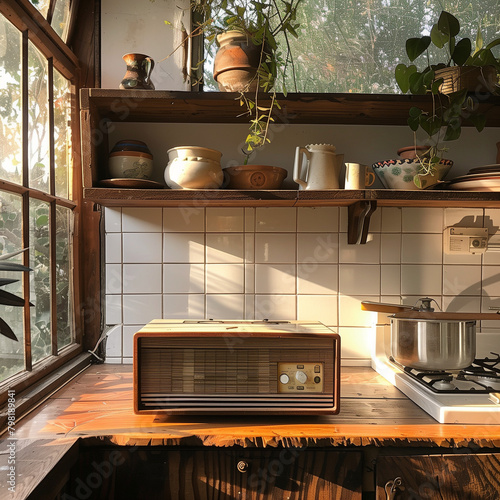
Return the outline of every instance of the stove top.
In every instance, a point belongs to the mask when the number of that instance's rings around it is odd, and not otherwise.
[[[417,382],[424,385],[432,391],[436,393],[454,394],[463,393],[488,393],[500,391],[500,355],[496,353],[490,353],[495,357],[488,358],[477,359],[468,367],[461,370],[453,371],[429,371],[421,370],[409,367],[401,367],[401,369]],[[396,364],[393,359],[389,358],[391,362]]]
[[[379,373],[436,420],[441,423],[447,423],[493,425],[500,425],[500,380],[497,371],[500,367],[500,355],[494,354],[495,358],[486,358],[482,360],[476,360],[472,366],[463,370],[440,372],[428,372],[410,369],[406,369],[392,361],[384,355],[375,356],[372,361],[372,367]],[[486,376],[484,380],[476,373],[480,368],[484,369]]]

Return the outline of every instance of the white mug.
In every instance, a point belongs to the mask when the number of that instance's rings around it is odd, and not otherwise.
[[[375,176],[374,172],[370,171],[368,166],[363,164],[355,163],[345,163],[346,167],[345,178],[345,189],[351,189],[355,190],[360,189],[364,189],[372,185],[375,180]]]

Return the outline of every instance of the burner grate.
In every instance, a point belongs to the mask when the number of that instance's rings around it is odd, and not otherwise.
[[[391,357],[388,359],[393,363],[398,366],[412,379],[429,390],[437,394],[487,394],[500,391],[500,354],[494,353],[490,353],[495,357],[489,358],[475,359],[473,363],[465,369],[444,371],[436,370],[429,371],[403,366],[398,363]]]
[[[495,358],[491,359],[487,357],[480,359],[475,359],[471,366],[462,370],[464,373],[473,375],[486,376],[489,378],[498,378],[500,381],[500,367],[497,365],[500,365],[500,354],[495,353],[491,352],[492,355],[496,356]]]

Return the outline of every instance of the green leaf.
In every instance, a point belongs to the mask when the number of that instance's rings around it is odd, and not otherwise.
[[[439,90],[444,81],[444,79],[442,78],[438,78],[432,83],[431,90],[432,94],[435,95],[439,93]]]
[[[476,35],[475,45],[475,49],[474,54],[480,50],[483,46],[484,42],[481,30],[479,28]],[[500,40],[497,41],[500,43]]]
[[[32,269],[21,264],[9,262],[0,262],[0,271],[18,271],[27,272],[32,270]]]
[[[474,55],[467,63],[474,66],[485,66],[490,65],[497,66],[498,62],[491,50],[486,48],[481,50]]]
[[[413,61],[425,51],[429,46],[431,42],[431,38],[428,36],[424,36],[420,38],[411,38],[406,41],[406,51],[410,61]]]
[[[459,41],[456,45],[452,53],[452,58],[456,65],[460,66],[463,65],[470,55],[472,50],[471,39],[465,38]]]
[[[19,307],[23,307],[24,305],[24,298],[21,298],[11,293],[4,290],[0,290],[0,304]]]
[[[485,115],[481,114],[472,114],[469,118],[470,120],[474,125],[478,132],[481,132],[484,128],[486,123],[486,119]]]
[[[434,81],[435,77],[435,72],[432,70],[430,70],[422,73],[422,83],[426,88],[426,89],[430,87]]]
[[[461,127],[456,128],[452,126],[447,126],[443,141],[451,141],[456,140],[460,137],[461,133]]]
[[[409,116],[412,118],[418,118],[422,115],[423,111],[419,108],[415,107],[411,107],[409,111]]]
[[[19,341],[18,340],[12,329],[10,327],[1,317],[0,319],[0,334],[1,334],[10,339],[15,341]]]
[[[45,226],[48,224],[49,219],[47,215],[41,215],[43,216],[39,216],[36,220],[36,224],[38,227]]]
[[[407,123],[411,130],[415,132],[417,131],[420,125],[420,122],[419,117],[409,117],[407,121]]]
[[[427,89],[423,83],[423,75],[420,73],[416,72],[416,73],[411,74],[409,80],[410,88],[410,92],[413,94],[417,94],[417,95],[426,93]]]
[[[414,176],[413,180],[415,185],[420,189],[422,189],[421,176],[417,174],[417,175]]]
[[[456,36],[460,30],[460,25],[458,20],[453,15],[446,11],[442,11],[438,20],[437,25],[439,30],[443,33],[448,35],[452,37]]]
[[[443,48],[446,43],[450,40],[450,36],[448,34],[444,33],[438,28],[437,24],[434,24],[431,30],[431,32],[430,37],[433,44],[439,48]]]
[[[396,66],[395,71],[395,75],[396,81],[399,87],[404,94],[407,93],[410,87],[410,83],[409,82],[411,75],[417,72],[417,69],[415,65],[411,65],[407,67],[406,65],[401,63]]]
[[[500,45],[500,39],[497,39],[489,43],[486,47],[487,50],[492,50],[490,49],[496,46]]]

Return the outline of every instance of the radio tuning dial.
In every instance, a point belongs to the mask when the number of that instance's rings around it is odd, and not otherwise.
[[[284,373],[282,373],[279,378],[280,382],[283,384],[287,384],[289,381],[290,380],[288,375]]]
[[[307,380],[307,374],[300,370],[295,373],[295,377],[298,382],[302,384],[304,384]]]

